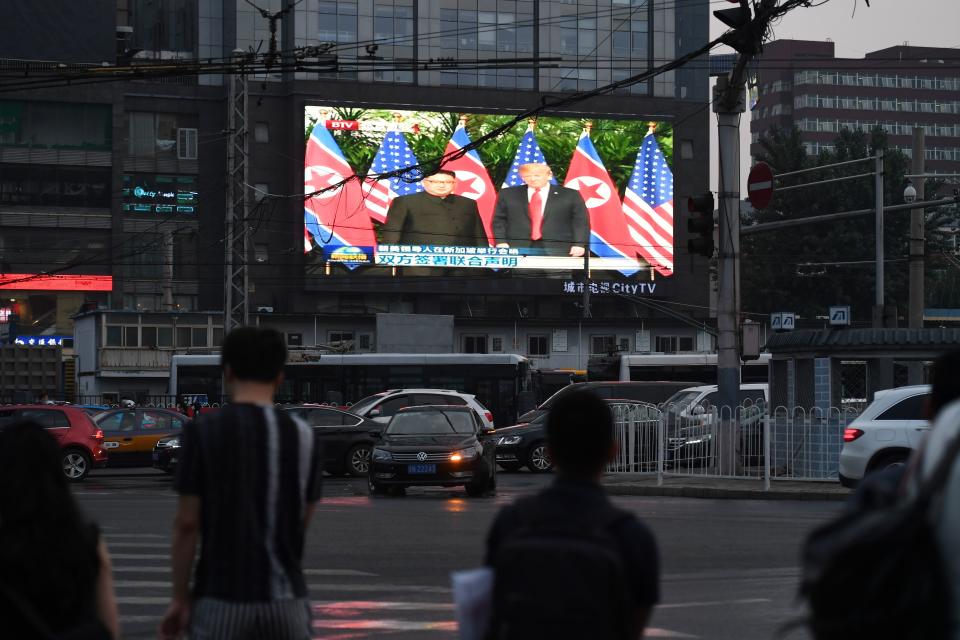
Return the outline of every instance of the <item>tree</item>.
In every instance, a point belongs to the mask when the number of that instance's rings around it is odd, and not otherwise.
[[[764,313],[788,309],[808,318],[825,315],[830,305],[851,305],[854,321],[870,321],[875,297],[875,252],[873,216],[866,215],[856,219],[807,225],[778,231],[745,236],[742,242],[742,306],[745,311]],[[908,161],[902,153],[889,147],[885,133],[879,127],[870,132],[841,130],[834,142],[833,150],[812,158],[807,155],[796,128],[787,131],[775,128],[760,138],[761,151],[757,158],[770,164],[776,174],[872,156],[877,148],[885,152],[885,204],[900,203]],[[785,220],[874,207],[875,200],[873,175],[847,181],[776,193],[770,207],[757,216],[758,223]],[[885,302],[905,309],[908,273],[907,259],[909,215],[896,213],[885,215]],[[866,173],[874,169],[871,161],[827,169],[788,181],[795,184]]]

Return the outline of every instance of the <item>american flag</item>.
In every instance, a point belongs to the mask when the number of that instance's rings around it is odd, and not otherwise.
[[[519,167],[524,164],[533,163],[537,163],[546,164],[546,160],[540,148],[534,133],[532,124],[530,125],[521,140],[511,167],[503,183],[502,188],[519,186],[524,184],[519,175]],[[551,178],[551,183],[556,184],[555,178]]]
[[[637,246],[637,251],[658,272],[664,275],[672,274],[674,265],[673,232],[674,228],[673,205],[673,175],[652,132],[645,137],[638,153],[635,166],[623,198],[623,211],[631,238]]]
[[[402,177],[393,177],[377,179],[377,175],[393,172],[408,167],[416,167],[419,163],[409,146],[404,135],[399,131],[393,130],[386,133],[381,145],[370,166],[367,178],[364,183],[365,204],[372,219],[381,223],[385,222],[390,204],[395,197],[419,192],[423,190],[421,182],[422,172],[417,168],[404,173]]]

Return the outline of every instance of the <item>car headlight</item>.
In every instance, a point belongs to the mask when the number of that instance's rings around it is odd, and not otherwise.
[[[392,453],[386,450],[374,448],[372,454],[372,459],[375,461],[392,461]]]
[[[479,451],[477,446],[472,446],[460,450],[454,451],[450,456],[450,460],[454,462],[471,459],[477,456]]]
[[[509,436],[503,436],[498,439],[497,444],[500,445],[514,445],[520,442],[522,437],[517,435],[511,435]]]
[[[157,443],[157,448],[180,448],[180,443],[179,438],[175,438],[164,442],[162,441]]]

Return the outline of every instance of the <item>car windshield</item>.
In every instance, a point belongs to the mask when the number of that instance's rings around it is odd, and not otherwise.
[[[475,432],[475,424],[472,415],[465,411],[419,411],[398,413],[393,417],[385,432],[390,435],[446,435],[454,433],[459,434],[471,434]]]
[[[386,393],[378,393],[364,398],[351,405],[349,408],[350,412],[358,414],[362,413],[387,395]]]
[[[664,406],[664,413],[679,414],[688,409],[693,402],[702,394],[698,391],[683,391],[675,394],[667,400]]]

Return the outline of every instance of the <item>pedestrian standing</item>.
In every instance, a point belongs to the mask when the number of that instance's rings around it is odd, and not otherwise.
[[[306,529],[319,497],[322,466],[318,441],[309,426],[274,408],[274,395],[283,378],[286,350],[281,333],[271,330],[243,326],[227,335],[222,348],[222,368],[231,402],[220,411],[201,414],[183,428],[175,487],[180,495],[173,533],[172,552],[173,597],[159,630],[163,639],[177,638],[188,631],[191,638],[215,639],[254,638],[266,640],[306,640],[312,636],[310,608],[301,565]],[[199,538],[200,552],[190,591],[190,576]]]
[[[70,638],[74,640],[104,640],[119,637],[119,625],[109,555],[96,525],[83,518],[60,467],[61,450],[55,438],[35,422],[26,421],[0,427],[0,627],[2,636],[8,638]]]
[[[658,598],[659,560],[655,539],[649,529],[632,514],[614,506],[600,483],[604,467],[616,453],[613,418],[606,403],[588,390],[563,395],[551,408],[546,421],[547,444],[557,475],[553,484],[535,496],[524,498],[500,510],[487,537],[486,564],[494,570],[493,610],[488,637],[497,640],[564,638],[590,638],[594,640],[631,640],[641,637]]]

